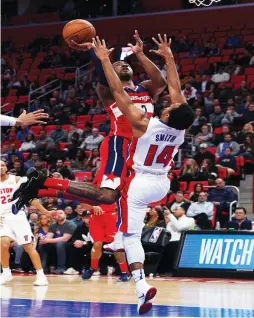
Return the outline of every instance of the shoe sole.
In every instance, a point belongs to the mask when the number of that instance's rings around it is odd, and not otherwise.
[[[147,292],[145,298],[145,302],[147,302],[155,297],[157,292],[157,289],[153,287],[151,287]]]
[[[139,315],[142,315],[150,311],[152,307],[152,303],[151,302],[147,302],[147,303],[142,304],[139,309]]]
[[[39,284],[33,283],[34,286],[48,286],[48,282],[44,284]]]

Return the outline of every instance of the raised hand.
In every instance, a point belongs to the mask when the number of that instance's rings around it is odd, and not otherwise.
[[[162,36],[159,34],[158,33],[159,42],[153,37],[152,39],[154,43],[158,46],[158,49],[156,50],[150,50],[150,52],[152,52],[165,58],[166,57],[171,56],[169,57],[173,57],[172,51],[171,51],[170,47],[171,43],[171,39],[167,40],[167,36],[168,35],[164,34],[164,38],[162,40]]]
[[[94,49],[95,53],[100,60],[103,61],[104,59],[108,59],[110,54],[114,49],[113,48],[109,49],[107,49],[106,45],[105,40],[102,40],[102,42],[98,36],[95,37],[97,38],[93,38],[92,46]]]
[[[25,109],[20,116],[16,119],[16,125],[21,126],[25,125],[40,124],[47,124],[47,122],[43,120],[45,120],[49,118],[49,116],[46,112],[45,114],[43,109],[40,109],[30,113],[26,113]]]
[[[143,43],[141,39],[137,30],[135,30],[135,34],[133,36],[136,41],[136,43],[137,44],[133,45],[130,43],[128,43],[128,45],[131,49],[133,53],[138,54],[142,52],[143,52]]]
[[[68,41],[69,46],[73,49],[81,51],[87,51],[91,49],[92,48],[92,44],[91,42],[87,42],[79,44],[73,40],[72,39],[69,43]]]

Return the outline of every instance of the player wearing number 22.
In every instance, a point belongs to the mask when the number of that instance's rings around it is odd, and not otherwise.
[[[147,206],[150,202],[161,200],[169,190],[170,183],[167,177],[171,162],[179,147],[184,141],[185,130],[192,125],[194,118],[194,113],[182,95],[180,81],[175,65],[173,55],[170,49],[170,43],[165,34],[164,39],[159,35],[159,42],[153,38],[154,42],[158,45],[158,50],[153,52],[160,55],[165,59],[167,67],[167,79],[172,105],[163,110],[160,119],[154,118],[148,119],[144,112],[134,106],[131,99],[124,89],[108,57],[109,53],[104,41],[100,42],[99,38],[93,39],[93,45],[96,55],[100,59],[112,93],[120,110],[129,121],[132,127],[133,134],[128,161],[129,175],[121,192],[120,203],[122,218],[120,229],[123,233],[122,238],[129,266],[136,285],[136,290],[138,297],[138,314],[143,314],[150,310],[152,306],[151,299],[156,295],[156,290],[146,282],[143,267],[145,257],[141,242],[141,234]],[[88,183],[79,183],[66,180],[61,180],[49,178],[45,179],[35,171],[28,176],[29,182],[25,183],[14,192],[13,199],[19,197],[20,204],[29,198],[25,194],[36,195],[35,189],[43,185],[70,193],[90,200],[95,204],[110,204],[114,202],[110,195]]]

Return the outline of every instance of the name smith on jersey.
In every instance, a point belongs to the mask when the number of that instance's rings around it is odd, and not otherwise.
[[[157,134],[156,136],[156,140],[154,141],[158,142],[160,141],[173,142],[176,138],[177,136],[166,134]]]

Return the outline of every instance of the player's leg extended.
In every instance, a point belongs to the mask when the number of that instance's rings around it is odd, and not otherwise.
[[[2,285],[6,283],[12,279],[12,276],[11,271],[9,267],[9,263],[10,255],[9,251],[10,247],[10,237],[5,236],[1,236],[3,237],[0,237],[1,249],[1,261],[3,272],[0,279],[0,285]]]
[[[33,244],[33,242],[29,242],[31,243],[25,244],[23,246],[25,250],[28,254],[37,273],[37,278],[35,282],[34,281],[34,285],[41,286],[49,285],[48,284],[47,279],[43,271],[40,257],[39,253],[38,253]]]

